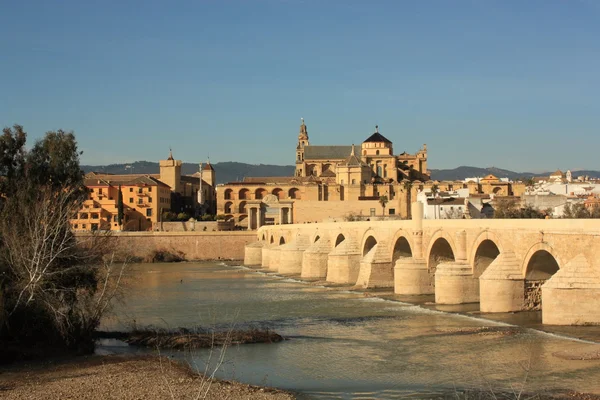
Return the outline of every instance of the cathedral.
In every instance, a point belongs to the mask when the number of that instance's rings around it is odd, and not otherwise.
[[[422,183],[431,179],[427,167],[427,149],[426,144],[414,154],[402,153],[395,156],[392,142],[381,133],[378,128],[359,145],[311,145],[306,124],[301,121],[296,148],[295,175],[288,177],[248,177],[239,182],[229,182],[218,187],[218,213],[234,221],[241,228],[255,229],[266,224],[307,223],[328,220],[337,220],[394,215],[400,218],[408,218],[413,183]]]

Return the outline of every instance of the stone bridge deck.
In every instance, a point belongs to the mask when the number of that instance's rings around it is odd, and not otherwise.
[[[349,222],[267,226],[257,230],[257,242],[247,245],[245,251],[245,264],[262,266],[283,273],[296,273],[305,278],[321,278],[331,282],[357,285],[361,287],[393,287],[397,294],[435,294],[436,303],[444,304],[479,303],[481,312],[505,312],[541,309],[543,322],[547,324],[600,324],[600,220],[497,220],[493,219],[461,220],[423,220],[422,205],[413,203],[413,220],[399,221]]]

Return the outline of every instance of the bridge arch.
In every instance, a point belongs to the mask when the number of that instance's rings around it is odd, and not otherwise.
[[[335,236],[334,246],[333,246],[334,248],[338,246],[340,244],[345,240],[346,240],[346,235],[340,232],[340,233]]]
[[[274,235],[271,235],[270,240],[270,244],[273,244],[274,242]]]
[[[503,250],[502,245],[497,235],[486,230],[480,233],[475,240],[471,248],[470,264],[473,271],[474,278],[478,278],[496,258]]]
[[[412,257],[413,253],[413,244],[410,235],[405,230],[399,229],[395,234],[391,242],[391,246],[390,250],[391,252],[392,265],[394,265],[396,260],[402,257]]]
[[[373,229],[369,228],[362,236],[361,245],[360,250],[361,248],[362,256],[365,256],[371,248],[380,241],[378,236],[377,234]],[[367,245],[369,246],[368,251],[363,251],[366,249]]]
[[[553,261],[547,257],[549,254],[555,262],[558,269],[562,263],[554,248],[547,243],[543,242],[540,242],[533,245],[528,251],[523,259],[523,263],[521,268],[524,279],[527,279],[532,277],[541,276],[537,274],[531,275],[535,271],[539,271],[544,263],[544,261]],[[546,272],[551,272],[554,268],[547,268]],[[541,251],[548,253],[547,255],[543,253],[535,255]],[[557,268],[552,274],[558,270]]]
[[[453,240],[451,236],[442,230],[437,230],[430,240],[427,255],[427,264],[430,274],[434,274],[438,264],[445,262],[454,262],[455,260],[456,248]]]
[[[281,236],[279,240],[279,245],[282,245],[286,243],[284,236]]]
[[[364,242],[363,246],[362,247],[362,255],[363,257],[367,255],[373,248],[378,243],[376,239],[373,235],[369,235]]]
[[[560,269],[561,263],[554,250],[548,243],[537,243],[531,247],[524,259],[522,270],[525,279],[524,298],[524,302],[523,309],[528,310],[542,310],[542,304],[541,287],[546,281]]]

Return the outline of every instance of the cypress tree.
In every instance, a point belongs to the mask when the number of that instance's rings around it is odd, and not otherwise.
[[[119,184],[118,201],[117,206],[118,210],[117,221],[120,227],[122,226],[123,219],[124,215],[123,204],[123,197],[121,187]]]

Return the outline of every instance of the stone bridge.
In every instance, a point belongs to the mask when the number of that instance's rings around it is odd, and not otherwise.
[[[264,267],[283,274],[300,274],[302,278],[315,279],[367,288],[385,287],[394,288],[395,293],[406,295],[434,294],[436,303],[445,304],[479,303],[481,312],[508,312],[541,309],[544,324],[600,324],[600,220],[569,220],[565,219],[531,220],[476,219],[468,220],[424,220],[421,203],[413,203],[413,220],[324,223],[264,226],[257,231],[257,241],[245,247],[245,264]]]

